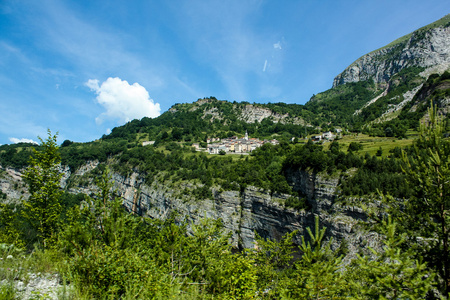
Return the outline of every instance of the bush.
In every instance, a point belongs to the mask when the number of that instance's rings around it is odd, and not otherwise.
[[[348,151],[351,152],[356,152],[363,149],[363,145],[361,143],[355,142],[351,142],[348,147]]]
[[[293,208],[297,210],[307,209],[308,207],[308,203],[306,197],[296,197],[292,196],[285,200],[285,206],[288,207]]]

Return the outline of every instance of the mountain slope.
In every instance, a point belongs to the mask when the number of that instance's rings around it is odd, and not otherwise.
[[[427,68],[439,66],[439,69],[444,70],[449,68],[450,64],[450,14],[443,18],[427,26],[421,28],[401,38],[382,48],[365,55],[354,62],[335,78],[333,84],[333,88],[350,82],[355,82],[373,79],[376,84],[386,84],[393,75],[408,67],[416,66]]]
[[[415,129],[418,124],[417,114],[413,117],[414,123],[404,119],[400,121],[395,119],[399,114],[408,115],[401,112],[414,97],[430,75],[437,76],[450,69],[450,14],[439,20],[399,39],[380,49],[374,51],[363,56],[354,62],[335,78],[331,89],[313,96],[304,107],[315,114],[313,120],[333,126],[346,127],[354,131],[361,131],[376,135],[383,135],[386,128],[397,127],[403,127],[398,132],[398,137],[405,136],[406,129]],[[422,118],[426,110],[419,110]],[[445,107],[447,101],[441,101]],[[419,101],[427,101],[423,98]],[[443,112],[449,110],[445,108]]]

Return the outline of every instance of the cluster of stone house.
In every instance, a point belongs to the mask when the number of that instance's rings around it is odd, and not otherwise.
[[[270,143],[274,145],[280,144],[277,140],[261,140],[254,138],[249,138],[247,131],[244,138],[239,138],[235,136],[228,138],[223,139],[213,138],[207,138],[207,147],[206,151],[210,154],[218,154],[222,151],[226,153],[247,153],[252,151],[266,143]],[[199,150],[196,145],[192,145]]]
[[[314,142],[321,142],[322,140],[331,141],[332,141],[337,137],[330,131],[323,133],[320,135],[316,135],[311,137],[311,140]],[[336,134],[339,135],[341,134],[342,130],[340,129],[336,129]]]

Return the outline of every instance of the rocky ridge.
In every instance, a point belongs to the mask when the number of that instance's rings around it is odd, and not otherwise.
[[[306,123],[302,119],[294,117],[294,118],[290,117],[289,114],[278,114],[267,108],[259,107],[251,104],[247,104],[242,110],[237,118],[248,123],[262,122],[265,118],[269,118],[275,123],[279,122],[284,124],[286,123],[290,123],[298,125],[303,125]]]
[[[428,68],[432,68],[433,72],[447,70],[450,66],[450,28],[448,25],[450,21],[450,14],[439,21],[447,21],[446,25],[428,29],[424,28],[416,31],[409,35],[405,40],[372,52],[359,58],[334,79],[333,87],[350,82],[355,82],[367,80],[372,78],[374,82],[382,85],[387,83],[392,75],[397,73],[406,67],[417,66]],[[439,66],[438,70],[435,66]]]
[[[248,123],[262,122],[265,119],[270,119],[272,122],[286,124],[288,123],[298,125],[304,125],[306,124],[303,119],[291,116],[288,114],[280,114],[268,108],[253,104],[246,103],[248,104],[232,104],[232,110],[238,120]],[[211,98],[206,98],[204,99],[200,99],[190,105],[192,106],[187,110],[190,112],[202,110],[202,119],[209,119],[211,123],[217,120],[224,120],[226,117],[222,111],[217,107],[213,105],[228,102]],[[180,109],[177,104],[168,110],[173,113],[178,112]],[[208,104],[212,104],[213,107],[204,107]]]

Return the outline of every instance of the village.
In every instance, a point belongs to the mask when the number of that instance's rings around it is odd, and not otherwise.
[[[267,140],[261,140],[257,138],[249,138],[247,130],[243,138],[241,138],[234,136],[227,138],[207,138],[207,144],[206,148],[202,148],[199,143],[193,143],[192,146],[196,151],[207,152],[210,154],[247,154],[267,143],[274,145],[278,145],[279,141],[275,139]],[[343,133],[341,129],[336,129],[336,133],[334,134],[330,131],[322,133],[322,134],[309,137],[314,143],[322,143],[328,141],[332,141]],[[141,146],[153,145],[156,141],[144,141]],[[291,141],[293,142],[296,138],[292,137]]]
[[[228,154],[226,153],[235,154],[247,154],[252,151],[262,146],[264,143],[269,143],[276,145],[280,143],[275,139],[269,140],[260,140],[256,138],[249,138],[247,130],[243,138],[238,138],[237,136],[233,136],[229,138],[219,139],[221,138],[207,138],[207,145],[206,149],[200,147],[198,143],[194,143],[192,146],[198,151],[204,151],[210,154]]]
[[[275,139],[269,140],[262,140],[255,138],[249,138],[247,130],[243,138],[239,138],[236,136],[231,137],[222,139],[218,138],[207,138],[207,148],[201,148],[199,144],[195,142],[192,146],[198,151],[202,151],[207,152],[210,154],[247,154],[267,143],[274,145],[278,145],[279,141]],[[320,135],[315,135],[311,137],[311,140],[316,143],[326,141],[333,141],[336,136],[331,132],[326,132]],[[340,130],[336,132],[340,135]],[[293,141],[296,138],[292,138]]]

